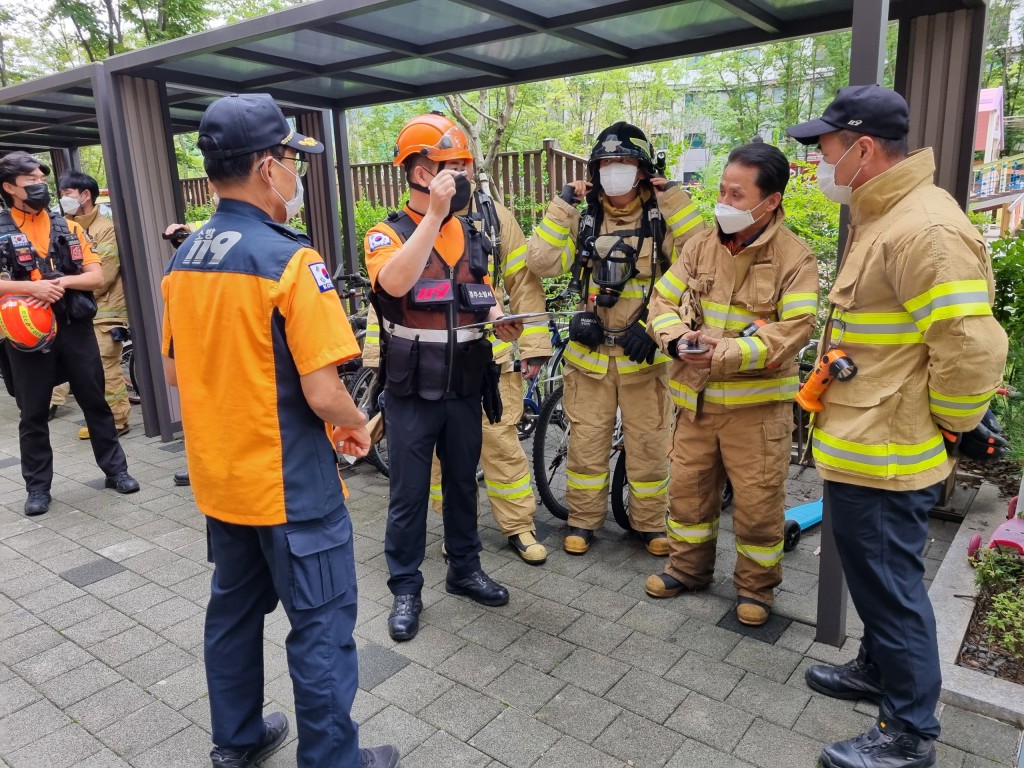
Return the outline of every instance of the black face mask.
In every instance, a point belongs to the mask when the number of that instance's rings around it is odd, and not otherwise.
[[[471,194],[471,185],[467,175],[460,175],[455,178],[456,191],[450,201],[449,216],[454,215],[468,206]]]
[[[26,194],[25,204],[35,210],[40,211],[48,207],[51,200],[51,195],[47,184],[41,183],[32,184],[22,187]]]

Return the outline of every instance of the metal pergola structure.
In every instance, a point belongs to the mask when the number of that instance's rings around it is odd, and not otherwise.
[[[881,82],[888,22],[900,23],[895,86],[911,104],[911,147],[932,146],[936,152],[938,182],[965,205],[984,42],[986,0],[561,0],[371,0],[317,0],[280,12],[115,57],[105,61],[0,90],[0,153],[11,150],[50,151],[56,174],[78,166],[78,147],[101,144],[105,159],[140,370],[145,434],[169,440],[181,430],[177,395],[165,385],[159,353],[162,304],[159,283],[170,251],[159,235],[167,223],[181,220],[184,211],[172,142],[174,134],[194,130],[210,101],[226,93],[261,91],[273,94],[301,131],[326,143],[325,162],[311,165],[305,206],[313,243],[331,263],[357,264],[346,111],[352,108],[621,67],[852,28],[851,84]],[[844,636],[846,599],[826,509],[818,624],[818,640],[839,644]]]

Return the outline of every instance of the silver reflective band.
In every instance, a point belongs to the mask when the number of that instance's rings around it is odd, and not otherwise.
[[[442,343],[448,343],[449,335],[448,330],[420,329],[412,328],[385,321],[383,325],[386,332],[394,336],[410,340],[418,339],[423,342]],[[463,343],[478,340],[483,337],[483,331],[479,329],[464,329],[456,332],[456,342]]]

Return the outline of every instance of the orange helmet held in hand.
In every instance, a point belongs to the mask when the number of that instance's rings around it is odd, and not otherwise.
[[[452,120],[437,112],[431,112],[413,118],[407,122],[400,132],[394,150],[394,166],[402,166],[410,156],[421,155],[435,162],[442,162],[460,159],[472,162],[473,158],[466,135]]]
[[[29,306],[30,296],[10,294],[0,297],[0,333],[17,349],[23,351],[43,351],[51,345],[57,333],[57,325],[52,306]]]

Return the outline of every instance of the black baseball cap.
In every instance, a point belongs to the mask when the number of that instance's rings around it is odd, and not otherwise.
[[[205,158],[222,160],[267,149],[277,145],[284,145],[305,153],[320,154],[325,150],[321,142],[293,131],[280,108],[268,93],[249,94],[233,94],[219,99],[210,104],[204,113],[199,126],[199,135],[201,150]]]
[[[836,97],[827,107],[821,117],[787,128],[788,135],[806,145],[818,143],[820,135],[840,130],[848,130],[856,133],[896,140],[906,138],[909,131],[909,113],[907,103],[900,94],[879,85],[847,86],[839,90]]]

